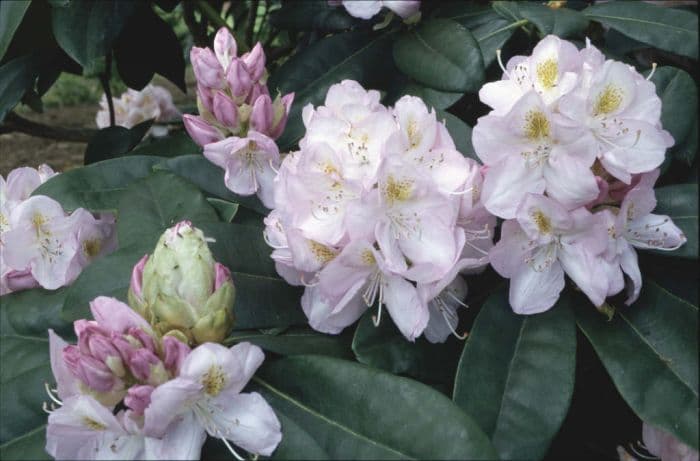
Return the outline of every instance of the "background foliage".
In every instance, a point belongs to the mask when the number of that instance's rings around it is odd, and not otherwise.
[[[70,338],[72,321],[88,314],[88,302],[99,294],[125,298],[132,266],[145,253],[150,252],[162,230],[186,218],[217,240],[211,246],[217,260],[231,268],[237,288],[236,327],[227,342],[250,341],[266,349],[268,360],[251,386],[268,398],[283,423],[284,439],[273,458],[441,458],[616,459],[615,446],[638,440],[643,420],[670,432],[687,444],[698,449],[698,279],[697,100],[698,24],[696,8],[621,1],[592,4],[580,1],[558,2],[422,2],[422,21],[410,27],[396,20],[376,31],[376,21],[360,21],[323,2],[153,0],[140,2],[70,0],[0,1],[0,132],[29,130],[14,110],[20,102],[38,111],[61,74],[83,75],[118,94],[126,87],[141,89],[157,73],[185,90],[186,57],[192,44],[208,45],[217,27],[230,26],[244,51],[260,40],[267,50],[271,89],[297,93],[287,128],[279,142],[281,151],[290,151],[304,134],[300,111],[307,103],[321,104],[330,85],[349,78],[382,91],[387,105],[405,93],[420,96],[444,119],[461,152],[473,157],[469,128],[487,111],[474,94],[484,82],[501,77],[494,55],[501,48],[505,57],[529,53],[540,38],[551,32],[582,46],[586,36],[608,56],[644,69],[659,65],[652,79],[664,104],[662,122],[676,142],[662,168],[657,212],[670,215],[688,236],[688,244],[671,253],[642,255],[640,262],[645,279],[641,297],[631,308],[613,298],[614,315],[610,321],[571,287],[550,312],[530,317],[517,316],[508,308],[505,286],[492,270],[470,278],[469,311],[463,312],[459,331],[471,332],[465,343],[451,337],[444,345],[408,344],[389,321],[374,329],[368,316],[337,337],[310,331],[299,305],[300,291],[278,278],[262,235],[264,208],[255,197],[238,197],[223,186],[223,171],[210,164],[182,130],[175,130],[167,139],[141,141],[148,126],[57,133],[86,140],[85,165],[49,180],[34,193],[51,196],[67,208],[117,212],[120,250],[95,262],[72,286],[51,292],[39,288],[2,297],[0,308],[0,458],[5,459],[44,459],[44,381],[51,381],[46,330],[51,328]],[[225,456],[217,443],[206,444],[204,458]]]

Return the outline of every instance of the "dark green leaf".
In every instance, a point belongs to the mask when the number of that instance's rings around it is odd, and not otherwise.
[[[327,2],[311,1],[284,3],[281,8],[275,11],[270,14],[270,22],[275,28],[294,30],[311,30],[338,31],[348,29],[358,22],[358,20],[349,15],[343,7],[333,6],[327,4]]]
[[[16,0],[14,1],[6,1],[0,3],[0,61],[4,56],[11,42],[15,32],[19,26],[30,4],[30,0]]]
[[[358,323],[352,342],[352,349],[358,361],[372,367],[379,368],[397,374],[405,374],[425,381],[447,383],[452,381],[454,375],[458,350],[456,341],[451,340],[442,344],[432,344],[423,338],[418,338],[415,343],[407,341],[389,318],[384,318],[376,328],[372,320],[373,312],[367,312]]]
[[[141,140],[152,125],[153,120],[148,120],[137,125],[130,129],[120,126],[112,126],[99,130],[92,138],[89,142],[86,149],[84,159],[84,164],[89,165],[97,162],[114,158],[120,157],[132,150]]]
[[[393,55],[397,66],[402,72],[421,84],[440,90],[456,92],[473,92],[478,90],[484,80],[484,66],[479,46],[470,32],[458,22],[447,19],[433,19],[423,22],[416,28],[399,37],[394,44]]]
[[[122,194],[118,210],[117,232],[120,246],[124,247],[140,245],[148,249],[154,247],[161,234],[168,228],[185,219],[192,221],[195,226],[200,222],[217,221],[218,215],[198,189],[194,185],[172,173],[161,171],[156,171],[149,176],[135,181],[127,187],[126,191]]]
[[[493,3],[494,9],[507,19],[511,19],[515,21],[524,19],[535,25],[539,31],[541,36],[552,34],[562,37],[567,37],[581,33],[588,27],[588,19],[579,12],[568,8],[559,8],[555,9],[539,3],[531,2],[498,1]]]
[[[255,196],[240,196],[228,190],[224,183],[224,170],[213,164],[201,155],[186,155],[168,160],[163,163],[162,168],[169,170],[197,185],[200,189],[207,193],[223,199],[235,202],[262,215],[266,215],[270,211],[263,206],[259,199]]]
[[[577,323],[594,348],[611,377],[618,391],[636,414],[644,421],[671,433],[683,442],[698,449],[698,333],[698,308],[670,294],[649,279],[645,279],[640,299],[632,306],[618,309],[612,320],[608,321],[592,307],[588,301],[578,296]]]
[[[70,170],[52,178],[35,190],[33,195],[46,195],[60,202],[66,211],[72,211],[81,207],[94,211],[116,210],[120,199],[120,194],[125,190],[126,186],[136,179],[148,176],[152,171],[152,167],[163,160],[162,158],[145,156],[134,156],[108,160],[85,167]]]
[[[328,88],[345,79],[354,79],[367,88],[382,88],[386,82],[391,80],[396,71],[391,56],[391,32],[377,35],[360,31],[337,34],[317,41],[292,57],[271,76],[269,84],[271,93],[278,90],[282,93],[295,92],[295,97],[284,134],[278,141],[281,151],[288,150],[302,138],[304,130],[301,114],[303,107],[310,103],[317,105],[323,104]]]
[[[111,49],[114,41],[118,36],[129,17],[138,6],[138,2],[115,0],[92,1],[88,0],[73,0],[70,4],[64,7],[54,8],[52,14],[52,29],[57,42],[65,50],[67,54],[81,65],[87,75],[94,75],[104,70],[105,66],[104,58]]]
[[[464,95],[460,92],[448,92],[436,90],[414,82],[410,81],[396,90],[394,99],[383,101],[387,104],[392,104],[403,95],[411,95],[419,97],[425,102],[428,107],[432,107],[436,109],[445,109],[451,106]]]
[[[18,335],[43,337],[49,328],[54,329],[58,334],[72,335],[70,323],[61,318],[61,312],[68,289],[64,288],[53,291],[37,288],[3,295],[0,312],[0,335]]]
[[[496,59],[496,50],[501,49],[512,35],[515,29],[527,23],[527,20],[505,19],[490,7],[485,5],[480,5],[475,2],[451,2],[438,9],[434,15],[454,20],[470,30],[477,41],[482,52],[484,67],[490,66]]]
[[[349,331],[339,335],[330,335],[319,333],[307,327],[294,327],[280,334],[271,334],[256,330],[244,330],[236,331],[226,339],[226,345],[246,341],[255,344],[268,351],[282,355],[320,354],[342,358],[352,358],[351,343],[352,337]]]
[[[657,92],[662,101],[662,108],[661,121],[664,129],[668,130],[675,140],[675,146],[671,150],[674,157],[679,146],[678,157],[691,166],[696,152],[682,149],[686,141],[694,132],[697,137],[697,110],[698,101],[697,88],[694,80],[688,73],[680,69],[672,67],[658,67],[651,78],[656,86]]]
[[[226,200],[215,198],[207,198],[208,203],[215,209],[219,217],[222,221],[230,223],[233,220],[237,213],[239,206],[237,203],[231,202]]]
[[[657,206],[653,213],[657,214],[668,215],[673,221],[684,233],[688,241],[677,250],[669,252],[659,252],[660,254],[677,257],[698,259],[698,184],[679,184],[667,186],[656,189]]]
[[[445,122],[447,128],[455,143],[457,150],[465,156],[473,159],[478,160],[471,142],[472,128],[456,116],[446,111],[438,110],[437,115],[438,120]]]
[[[509,305],[506,292],[499,292],[490,297],[479,312],[466,343],[458,366],[453,399],[460,407],[473,416],[480,426],[491,438],[502,459],[538,459],[543,457],[565,417],[573,394],[576,344],[575,324],[572,310],[565,299],[545,313],[529,316],[523,316],[513,313]]]
[[[307,449],[314,456],[341,459],[425,458],[436,459],[466,458],[473,459],[493,459],[495,453],[488,439],[468,415],[462,412],[442,394],[418,382],[396,376],[352,362],[319,356],[295,356],[264,364],[254,381],[254,389],[262,393],[282,420],[284,437],[273,457],[281,459],[307,458]]]
[[[148,138],[131,151],[128,155],[146,155],[166,157],[174,157],[188,155],[201,155],[202,148],[193,141],[185,131],[179,131],[162,138]]]
[[[9,111],[11,111],[20,101],[26,92],[33,87],[35,79],[39,72],[41,60],[37,55],[27,55],[10,60],[0,67],[0,122],[2,122]]]
[[[626,2],[607,2],[594,5],[587,8],[583,12],[588,18],[613,28],[634,39],[663,50],[697,59],[698,55],[698,18],[696,14],[688,11],[654,5],[644,2],[635,3],[633,8]]]
[[[46,425],[41,425],[35,429],[0,446],[0,458],[7,461],[14,460],[30,460],[34,461],[51,459],[44,449],[45,443],[45,435]]]
[[[175,84],[184,92],[186,91],[185,76],[185,62],[182,48],[172,27],[157,15],[150,6],[146,3],[134,14],[129,19],[114,46],[115,58],[118,72],[123,81],[131,88],[142,89],[152,80],[154,73],[160,74]]]

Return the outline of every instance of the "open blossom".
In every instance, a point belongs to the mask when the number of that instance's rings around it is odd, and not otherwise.
[[[186,129],[194,141],[204,148],[204,155],[215,164],[225,170],[225,185],[239,195],[258,195],[265,206],[272,207],[272,180],[280,164],[279,153],[274,140],[280,137],[284,130],[294,97],[293,93],[271,99],[267,84],[266,57],[261,44],[257,43],[252,50],[239,56],[235,39],[225,26],[217,32],[212,49],[193,47],[190,56],[197,82],[197,100],[199,115],[184,115],[183,120]]]
[[[41,165],[38,170],[26,167],[16,169],[10,172],[6,181],[0,176],[0,192],[1,198],[0,213],[0,294],[41,286],[48,289],[55,289],[73,282],[84,268],[97,257],[112,251],[116,248],[114,217],[108,214],[96,217],[84,209],[77,209],[69,216],[57,201],[45,196],[31,196],[32,192],[41,184],[56,174],[47,165]]]
[[[528,194],[521,203],[516,214],[516,219],[505,221],[502,226],[500,239],[490,252],[490,263],[500,275],[510,279],[509,303],[516,313],[531,314],[542,312],[553,306],[564,287],[564,272],[568,275],[596,306],[602,305],[608,290],[608,283],[604,273],[596,269],[601,256],[607,246],[605,228],[596,222],[597,218],[583,208],[570,212],[553,200],[540,195]]]
[[[180,111],[174,105],[171,93],[165,87],[149,84],[141,90],[128,89],[117,99],[113,99],[115,118],[115,125],[131,128],[147,120],[155,120],[155,122],[166,122],[179,119],[181,115]],[[100,109],[96,116],[96,123],[99,128],[105,128],[110,126],[110,118],[106,95],[103,95],[100,104]],[[167,134],[167,128],[155,126],[149,131],[155,136],[163,136]]]
[[[391,108],[381,105],[379,92],[362,88],[357,82],[346,80],[329,88],[324,106],[303,108],[303,119],[307,132],[299,144],[300,151],[288,154],[283,161],[275,181],[275,208],[266,219],[265,238],[274,249],[272,254],[278,273],[291,284],[307,286],[302,299],[302,306],[311,326],[319,331],[335,334],[354,322],[369,308],[376,306],[375,322],[379,323],[384,306],[403,335],[412,342],[423,333],[430,322],[445,323],[432,329],[431,340],[444,341],[443,329],[456,334],[455,303],[461,305],[467,290],[459,288],[458,271],[469,272],[486,267],[496,219],[486,211],[481,202],[482,171],[478,165],[458,152],[445,126],[419,98],[405,95]],[[448,314],[431,317],[431,306],[444,306],[444,299],[449,299]]]
[[[156,388],[151,395],[151,401],[145,411],[145,430],[159,437],[168,433],[173,422],[185,418],[192,433],[201,432],[220,439],[238,459],[242,459],[230,445],[229,441],[251,453],[270,456],[282,439],[280,423],[273,410],[260,394],[241,392],[264,359],[261,349],[249,343],[241,343],[229,348],[213,343],[206,343],[193,350],[184,361],[178,377]]]
[[[653,189],[654,184],[659,175],[659,170],[642,175],[635,186],[626,194],[619,207],[607,206],[597,213],[604,218],[608,233],[608,248],[605,254],[605,267],[612,286],[609,294],[615,294],[624,288],[624,273],[629,281],[627,304],[631,304],[638,298],[642,284],[642,279],[635,248],[643,249],[674,250],[683,245],[687,239],[680,229],[676,226],[668,216],[651,213],[657,204]]]

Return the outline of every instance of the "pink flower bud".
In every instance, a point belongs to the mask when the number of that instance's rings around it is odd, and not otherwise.
[[[237,45],[235,39],[226,27],[221,27],[216,34],[213,45],[215,54],[223,69],[226,70],[232,58],[235,58],[237,54]]]
[[[246,96],[251,89],[253,82],[244,62],[240,59],[234,58],[228,68],[226,75],[226,79],[230,87],[232,95],[236,97],[243,98]]]
[[[164,364],[166,369],[171,375],[175,377],[179,375],[180,367],[184,360],[190,352],[190,347],[186,344],[172,336],[165,335],[162,340],[164,352]]]
[[[269,134],[271,138],[276,139],[283,133],[294,98],[295,94],[293,93],[289,93],[281,98],[279,101],[275,101],[272,127]]]
[[[8,288],[12,291],[18,291],[38,287],[39,284],[31,273],[31,269],[26,269],[21,271],[13,270],[9,271],[5,276],[5,282]]]
[[[197,81],[205,87],[221,89],[224,83],[223,78],[223,69],[217,58],[211,49],[194,47],[190,51],[190,58]]]
[[[214,93],[212,111],[217,120],[223,125],[230,128],[236,128],[238,124],[238,113],[236,104],[224,93],[217,89]]]
[[[150,351],[155,353],[157,349],[155,341],[153,337],[148,333],[142,329],[138,328],[129,329],[127,333],[129,337],[127,340],[132,338],[138,341],[142,345],[140,346],[147,349]]]
[[[119,382],[108,367],[102,362],[93,357],[82,354],[76,346],[67,346],[63,352],[64,360],[69,370],[75,377],[79,379],[89,388],[99,392],[107,392],[114,389],[118,382]]]
[[[183,115],[183,122],[188,133],[197,144],[201,146],[221,140],[223,137],[217,129],[210,125],[200,117],[187,114]]]
[[[152,352],[144,348],[140,348],[134,350],[130,355],[127,361],[128,367],[134,377],[141,381],[146,382],[150,380],[153,369],[160,365],[162,368],[162,363],[158,357]]]
[[[270,97],[266,95],[262,95],[254,102],[250,119],[250,128],[261,133],[267,134],[271,127],[273,116],[272,102]]]
[[[217,262],[215,264],[215,279],[214,290],[216,290],[220,287],[227,282],[232,282],[232,278],[230,270],[225,266]]]
[[[200,113],[211,112],[213,107],[213,99],[212,90],[203,86],[198,83],[196,91],[197,97],[197,106]]]
[[[265,70],[266,57],[262,46],[259,41],[250,52],[244,54],[241,58],[248,68],[252,80],[257,82],[262,76]]]
[[[267,86],[259,83],[255,83],[252,88],[245,101],[248,104],[252,106],[255,101],[263,94],[269,96],[269,92]]]
[[[130,387],[124,399],[124,404],[136,413],[138,415],[143,415],[145,409],[147,408],[151,401],[151,395],[155,387],[148,385],[135,385]]]
[[[133,267],[131,276],[130,287],[133,293],[138,299],[142,299],[142,285],[143,271],[146,264],[150,255],[146,254],[139,260],[137,264]]]

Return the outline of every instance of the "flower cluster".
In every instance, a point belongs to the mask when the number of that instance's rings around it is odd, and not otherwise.
[[[505,220],[499,242],[490,253],[490,262],[501,275],[510,279],[510,304],[517,313],[531,314],[547,310],[555,303],[564,285],[565,272],[596,306],[602,306],[606,297],[624,290],[624,274],[628,276],[629,304],[637,298],[642,283],[634,247],[673,250],[685,243],[685,237],[668,217],[651,214],[656,204],[653,189],[666,150],[674,140],[660,125],[661,102],[655,92],[655,86],[630,66],[604,57],[589,41],[582,50],[554,36],[548,36],[535,47],[531,56],[514,56],[504,68],[503,80],[485,84],[479,93],[480,99],[494,110],[479,120],[473,131],[473,145],[486,170],[481,197],[486,210]]]
[[[70,214],[66,213],[58,202],[46,196],[31,196],[33,191],[56,173],[46,165],[42,165],[37,169],[23,167],[10,171],[6,180],[0,175],[0,267],[0,294],[42,286],[47,289],[55,289],[72,283],[87,265],[98,256],[111,252],[116,248],[115,224],[113,215],[106,214],[96,217],[81,207]]]
[[[420,0],[365,0],[361,1],[353,0],[328,0],[328,3],[333,6],[342,5],[351,16],[358,18],[367,20],[372,18],[380,12],[383,7],[387,8],[392,12],[404,19],[408,19],[418,13],[420,8]]]
[[[115,125],[131,128],[148,120],[155,120],[155,122],[166,122],[181,118],[181,113],[174,105],[171,93],[165,87],[149,84],[140,91],[129,89],[118,98],[113,100],[115,119]],[[106,95],[103,95],[100,104],[100,109],[96,116],[96,124],[101,129],[110,126],[110,115]],[[152,135],[157,137],[166,135],[168,131],[166,126],[153,126],[150,131]]]
[[[354,81],[346,80],[329,88],[323,107],[304,107],[303,120],[307,130],[298,152],[289,153],[283,161],[274,185],[274,209],[266,219],[266,240],[274,249],[272,257],[281,276],[294,285],[307,285],[301,303],[312,327],[320,331],[335,334],[358,319],[366,309],[376,304],[379,310],[374,322],[379,323],[383,304],[405,338],[412,341],[423,333],[432,341],[444,341],[457,324],[456,310],[466,295],[466,285],[457,272],[479,270],[487,264],[495,218],[486,212],[479,200],[482,179],[480,166],[457,151],[446,128],[418,97],[404,96],[392,108],[383,106],[378,91],[367,91]]]
[[[280,161],[278,149],[274,141],[283,133],[294,96],[293,93],[271,99],[267,85],[266,58],[261,44],[257,43],[251,51],[237,58],[237,43],[227,28],[221,28],[215,36],[213,49],[193,47],[190,56],[197,82],[197,100],[200,116],[184,115],[183,119],[186,129],[195,142],[204,147],[204,156],[225,171],[225,184],[230,190],[241,195],[251,195],[257,193],[264,204],[271,208],[272,181]]]
[[[57,459],[198,459],[207,435],[220,439],[237,458],[241,459],[230,442],[254,454],[270,455],[281,440],[280,424],[273,410],[260,394],[241,392],[265,358],[261,349],[249,343],[241,343],[229,348],[215,342],[223,339],[215,325],[209,338],[206,330],[218,322],[203,307],[219,311],[212,303],[217,304],[229,293],[226,311],[232,308],[232,283],[228,270],[222,271],[194,240],[206,246],[200,231],[183,222],[168,230],[152,255],[134,268],[130,298],[139,300],[136,311],[114,298],[98,297],[89,304],[94,320],[78,320],[73,323],[78,345],[69,345],[49,329],[51,367],[57,384],[55,389],[46,388],[53,403],[44,409],[49,412],[46,451]],[[203,306],[197,304],[215,283],[219,287]],[[138,314],[138,309],[149,314],[147,319]],[[163,251],[169,244],[174,247],[171,252]],[[217,281],[211,281],[214,271]]]
[[[631,451],[636,454],[639,458],[632,456],[623,448],[618,445],[617,449],[620,461],[638,461],[638,459],[661,459],[663,461],[698,461],[699,457],[698,451],[685,444],[669,433],[644,422],[642,428],[642,438],[643,442],[642,447],[651,454],[654,458],[639,453],[631,445]]]

